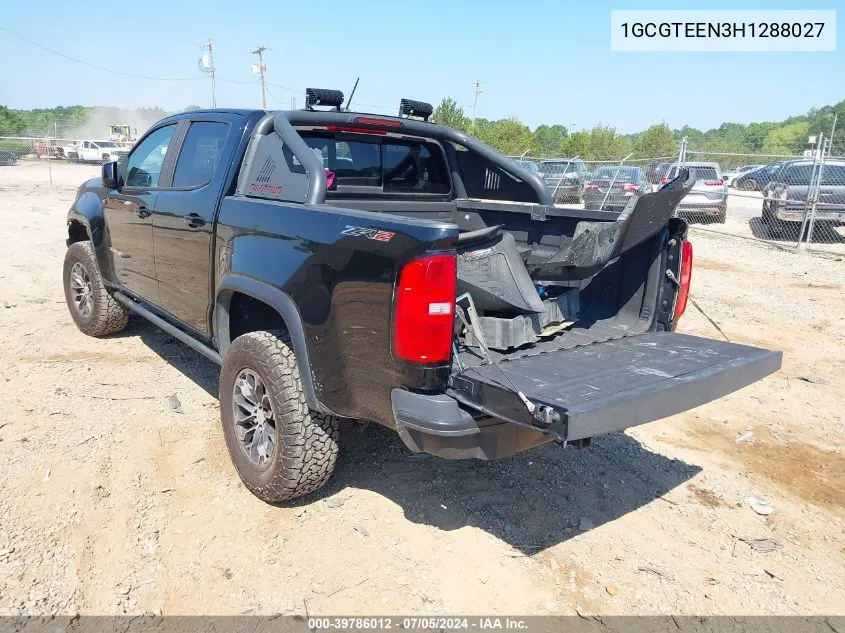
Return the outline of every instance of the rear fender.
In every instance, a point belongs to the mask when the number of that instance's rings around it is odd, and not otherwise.
[[[223,357],[231,342],[229,309],[233,293],[238,292],[251,297],[273,308],[282,318],[290,336],[306,399],[310,408],[325,413],[334,413],[319,402],[316,391],[300,314],[293,300],[281,290],[271,285],[246,276],[231,273],[224,276],[219,285],[215,303],[213,320],[215,336],[219,352]]]

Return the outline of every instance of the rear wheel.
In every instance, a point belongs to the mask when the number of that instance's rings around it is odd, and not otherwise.
[[[98,337],[119,332],[126,327],[129,317],[129,310],[113,298],[104,285],[99,272],[91,242],[84,241],[71,244],[66,253],[63,271],[64,290],[69,311],[77,326],[82,332],[91,336]]]
[[[251,492],[268,503],[279,503],[309,494],[324,486],[333,473],[339,449],[339,423],[336,417],[311,410],[308,406],[289,336],[284,332],[259,331],[240,336],[227,349],[220,376],[219,397],[224,434],[231,459],[241,479]]]

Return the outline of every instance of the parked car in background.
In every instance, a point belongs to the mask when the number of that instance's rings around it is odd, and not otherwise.
[[[744,175],[765,167],[765,165],[746,165],[729,171],[725,172],[723,176],[728,187],[731,187],[736,179]]]
[[[647,191],[646,173],[639,167],[616,166],[618,167],[602,167],[594,171],[589,181],[585,185],[583,197],[586,209],[596,209],[616,211],[621,211],[631,202]]]
[[[706,220],[718,223],[724,223],[726,219],[727,197],[727,186],[723,178],[718,163],[712,162],[685,162],[683,168],[688,168],[697,181],[692,189],[681,201],[677,209],[679,216],[686,217],[693,221],[699,221]],[[679,166],[673,165],[666,176],[660,182],[664,185],[677,177]]]
[[[573,158],[551,159],[541,161],[538,167],[551,193],[555,204],[570,202],[576,203],[581,202],[584,186],[589,179],[590,173],[586,163],[580,158]]]
[[[0,165],[6,166],[10,166],[16,164],[17,160],[17,156],[13,153],[8,151],[0,151]]]
[[[736,189],[751,191],[761,191],[772,180],[775,173],[781,166],[783,162],[777,162],[765,166],[759,169],[748,172],[734,180],[733,185]]]
[[[819,164],[814,165],[811,159],[787,161],[781,165],[766,188],[761,219],[771,235],[782,235],[791,227],[790,235],[797,237],[807,209],[808,197],[814,177],[818,177]],[[814,232],[822,223],[831,226],[845,225],[845,159],[828,159],[822,168],[814,219]]]
[[[658,163],[656,169],[655,167],[654,173],[651,177],[648,182],[653,185],[659,185],[669,174],[669,170],[678,163]]]
[[[663,162],[661,163],[654,163],[649,165],[646,172],[647,180],[650,184],[660,184],[661,180],[668,172],[674,163],[668,162]]]
[[[544,179],[543,173],[540,170],[536,162],[530,160],[522,159],[515,160],[517,165],[539,176],[543,181]]]

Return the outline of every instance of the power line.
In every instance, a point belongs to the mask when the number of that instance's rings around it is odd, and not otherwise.
[[[77,63],[105,72],[130,78],[159,81],[192,81],[205,78],[201,76],[175,78],[173,77],[159,77],[140,75],[114,70],[85,61],[52,49],[28,38],[11,31],[4,27],[0,27],[1,30],[12,36],[28,43],[36,47],[73,62]]]

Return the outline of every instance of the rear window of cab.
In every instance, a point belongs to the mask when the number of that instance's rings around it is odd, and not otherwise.
[[[429,194],[449,194],[451,188],[443,152],[438,144],[419,140],[314,131],[300,133],[306,144],[322,159],[324,167],[334,173],[335,181],[338,188],[349,186],[380,188],[383,192]]]

